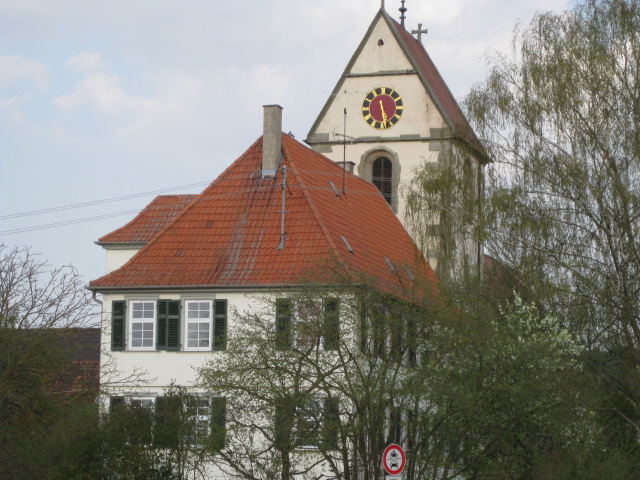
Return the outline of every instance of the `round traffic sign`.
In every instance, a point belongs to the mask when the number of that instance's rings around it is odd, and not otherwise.
[[[395,475],[400,473],[404,470],[406,462],[406,458],[404,450],[400,446],[395,444],[390,444],[392,445],[387,446],[383,454],[383,465],[387,473],[391,475]]]

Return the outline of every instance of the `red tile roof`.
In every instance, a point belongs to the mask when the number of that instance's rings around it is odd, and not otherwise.
[[[163,228],[194,199],[197,195],[159,195],[133,219],[125,225],[114,231],[101,237],[98,241],[98,244],[118,243],[146,243],[159,231]]]
[[[373,185],[349,173],[328,159],[284,134],[282,138],[283,161],[286,171],[285,241],[283,249],[278,249],[281,239],[282,168],[274,179],[261,178],[262,138],[255,143],[121,268],[89,283],[94,290],[149,287],[248,286],[276,286],[297,285],[309,281],[336,282],[336,273],[353,280],[372,280],[382,288],[395,291],[414,285],[412,277],[419,283],[437,284],[435,275],[387,203]],[[344,177],[347,195],[341,192]],[[394,272],[385,257],[396,267]],[[351,253],[343,237],[352,249]]]

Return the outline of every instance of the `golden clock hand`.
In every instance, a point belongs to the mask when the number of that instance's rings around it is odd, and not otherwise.
[[[381,100],[379,100],[380,107],[382,115],[382,123],[383,127],[387,127],[386,126],[388,119],[387,115],[384,108],[383,101]]]

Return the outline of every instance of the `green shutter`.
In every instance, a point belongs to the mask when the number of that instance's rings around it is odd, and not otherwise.
[[[211,427],[210,446],[213,451],[218,451],[224,448],[226,439],[226,398],[222,397],[215,397],[211,399]]]
[[[117,413],[117,412],[125,407],[125,398],[121,396],[118,396],[114,397],[110,397],[109,413],[112,414],[115,412]]]
[[[180,301],[176,300],[158,300],[157,305],[157,319],[156,342],[156,348],[159,350],[180,350]]]
[[[324,417],[322,433],[323,433],[323,444],[325,449],[330,450],[337,450],[339,446],[340,419],[339,414],[339,404],[337,398],[328,397],[324,399]]]
[[[418,335],[418,331],[415,317],[416,313],[415,312],[411,312],[407,322],[407,353],[410,366],[417,366],[418,362],[417,355]]]
[[[125,321],[126,301],[112,301],[111,326],[111,349],[114,351],[120,351],[125,349]]]
[[[389,314],[388,308],[384,305],[376,304],[371,310],[371,318],[373,334],[373,355],[380,358],[385,358],[386,352],[386,345],[387,330],[386,325]]]
[[[392,314],[393,316],[393,322],[391,325],[391,339],[390,354],[393,359],[398,362],[402,360],[404,349],[404,328],[405,320],[403,314],[394,311]]]
[[[274,444],[276,448],[282,451],[290,451],[293,447],[292,437],[296,410],[295,405],[291,396],[285,396],[275,400],[274,433]]]
[[[362,300],[359,305],[359,309],[360,351],[362,353],[369,353],[369,319],[367,307],[364,301]]]
[[[213,350],[226,350],[227,342],[227,300],[215,300],[214,305],[214,323]]]
[[[182,400],[180,396],[158,396],[155,402],[155,420],[153,430],[153,441],[155,446],[163,448],[174,448],[178,446],[181,427],[180,423],[182,419]]]
[[[286,298],[278,298],[276,301],[276,321],[275,344],[276,350],[287,350],[292,348],[292,309],[291,300]]]
[[[391,406],[389,414],[389,434],[388,436],[390,443],[401,444],[402,422],[402,415],[401,410],[397,407]]]
[[[156,347],[157,350],[167,349],[167,328],[168,300],[158,300],[157,303]]]
[[[177,351],[180,350],[180,301],[176,300],[168,300],[167,329],[167,350]]]
[[[339,332],[340,328],[339,315],[339,300],[334,298],[332,299],[325,299],[324,304],[324,323],[323,327],[324,331],[324,350],[337,350],[339,347]]]

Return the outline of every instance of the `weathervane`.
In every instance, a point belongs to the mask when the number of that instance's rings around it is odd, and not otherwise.
[[[407,10],[407,8],[403,5],[405,4],[405,0],[401,0],[401,4],[402,4],[401,8],[399,8],[400,13],[401,11],[400,21],[402,27],[404,28],[405,26],[405,13]]]
[[[417,39],[421,44],[422,42],[421,37],[423,33],[426,34],[428,33],[428,29],[425,28],[423,31],[422,27],[422,23],[420,23],[418,24],[418,28],[417,30],[413,30],[412,29],[411,34],[417,34]]]

